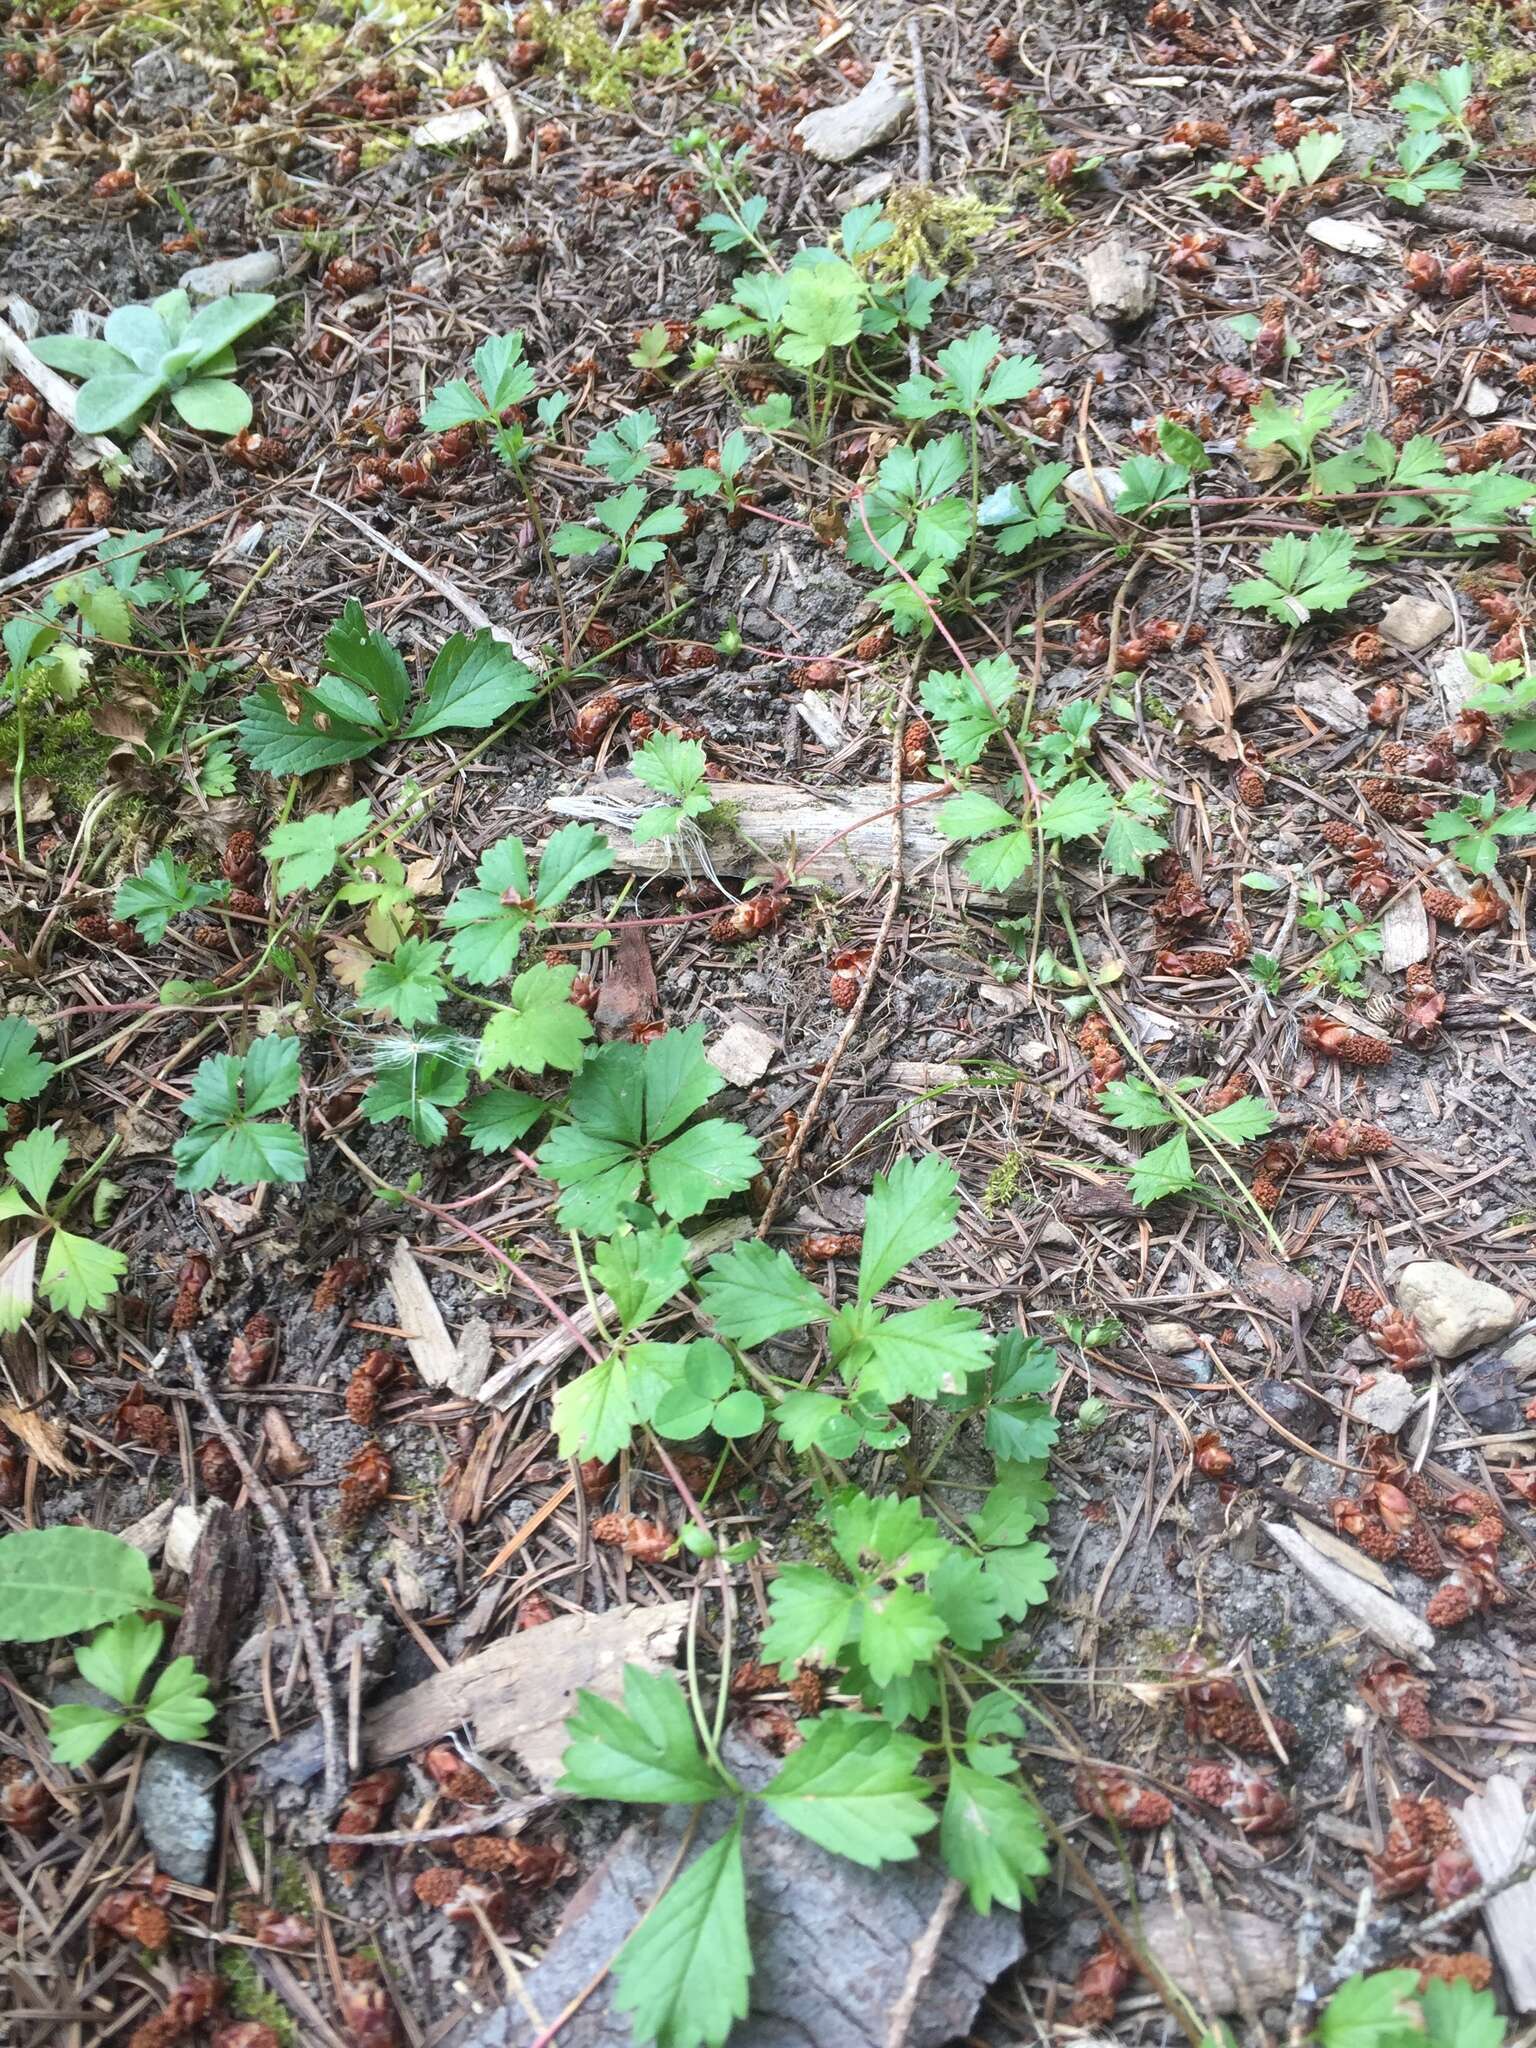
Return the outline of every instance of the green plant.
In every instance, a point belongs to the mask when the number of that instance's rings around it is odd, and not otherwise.
[[[1260,560],[1261,575],[1234,583],[1229,593],[1231,603],[1243,609],[1262,609],[1281,624],[1293,627],[1304,625],[1315,612],[1332,612],[1345,608],[1370,582],[1369,576],[1351,567],[1356,543],[1353,535],[1338,527],[1311,534],[1304,543],[1297,534],[1282,534],[1266,548]]]
[[[182,419],[196,430],[233,436],[251,424],[251,399],[231,379],[235,366],[233,343],[267,317],[277,302],[265,293],[235,293],[202,306],[194,315],[187,294],[177,288],[150,302],[119,307],[108,317],[101,341],[63,334],[39,338],[34,345],[40,359],[53,368],[86,380],[76,396],[76,425],[84,433],[110,433],[135,426],[164,391]]]
[[[1411,79],[1392,97],[1391,106],[1404,115],[1410,136],[1437,136],[1449,130],[1473,157],[1478,153],[1477,142],[1467,118],[1467,109],[1473,97],[1473,77],[1470,63],[1464,62],[1437,71],[1431,79]]]
[[[287,1121],[267,1121],[265,1113],[286,1107],[300,1091],[299,1045],[295,1039],[270,1035],[256,1038],[245,1055],[214,1054],[201,1061],[182,1109],[190,1128],[173,1146],[177,1188],[200,1192],[222,1180],[237,1187],[266,1182],[297,1184],[307,1177],[307,1158],[301,1134]]]
[[[442,913],[442,925],[455,934],[448,947],[448,961],[454,972],[473,985],[484,986],[506,979],[518,957],[525,933],[546,930],[556,912],[582,883],[610,870],[613,858],[606,838],[592,826],[573,824],[558,828],[539,854],[536,881],[530,871],[528,850],[518,837],[504,838],[487,849],[477,864],[475,885],[459,889]]]
[[[1437,812],[1428,819],[1424,829],[1429,842],[1445,847],[1453,859],[1474,874],[1491,875],[1497,870],[1500,839],[1536,832],[1536,810],[1522,807],[1499,810],[1497,792],[1488,791],[1479,796],[1463,795],[1455,809]]]
[[[53,1309],[74,1315],[103,1308],[115,1293],[127,1263],[121,1253],[65,1228],[63,1219],[88,1183],[82,1180],[62,1200],[50,1200],[69,1153],[69,1145],[55,1127],[36,1130],[11,1145],[4,1155],[10,1184],[0,1188],[0,1223],[21,1222],[23,1231],[0,1259],[0,1333],[14,1333],[33,1310],[37,1254],[46,1239],[47,1257],[35,1285]]]
[[[656,732],[637,750],[632,763],[636,777],[669,801],[641,812],[632,828],[634,843],[643,844],[657,838],[679,838],[693,819],[706,815],[715,805],[707,780],[707,758],[702,744],[665,732]]]
[[[1398,141],[1395,154],[1400,175],[1383,179],[1382,188],[1387,195],[1402,204],[1415,208],[1422,205],[1433,194],[1459,191],[1466,175],[1463,165],[1439,155],[1445,144],[1443,138],[1432,130],[1411,130]]]
[[[173,855],[164,852],[150,861],[139,876],[125,877],[118,886],[113,903],[113,917],[132,922],[138,933],[152,944],[160,944],[172,919],[224,901],[229,893],[227,882],[197,882],[190,869]]]
[[[747,474],[754,459],[751,446],[745,434],[738,429],[728,433],[720,443],[716,467],[690,467],[677,472],[674,480],[677,489],[687,495],[699,498],[721,496],[729,512],[735,512],[742,500],[742,480]]]
[[[511,469],[520,470],[532,448],[521,420],[504,421],[503,414],[523,406],[536,389],[537,378],[532,366],[523,359],[524,335],[520,330],[486,338],[475,351],[471,362],[479,390],[466,379],[455,379],[437,388],[423,414],[422,425],[432,433],[466,425],[488,427],[497,456]],[[570,402],[566,394],[556,393],[539,399],[536,416],[545,435],[552,433]]]
[[[1067,462],[1040,463],[1030,470],[1021,485],[1010,481],[984,497],[977,509],[978,525],[993,532],[993,544],[1000,555],[1016,555],[1066,529],[1070,510],[1060,488],[1071,469]]]
[[[36,1051],[38,1035],[34,1027],[19,1017],[0,1017],[0,1103],[10,1104],[29,1101],[41,1094],[57,1069],[54,1063],[40,1057]]]
[[[137,1613],[163,1607],[156,1597],[147,1555],[113,1534],[84,1526],[62,1525],[45,1529],[13,1531],[0,1538],[0,1641],[36,1642],[84,1632]]]
[[[1270,197],[1275,200],[1300,187],[1310,187],[1319,183],[1345,146],[1344,137],[1339,133],[1326,130],[1316,130],[1301,137],[1293,150],[1278,151],[1260,160],[1254,167],[1254,173]]]
[[[1469,651],[1462,656],[1470,673],[1481,686],[1467,697],[1468,706],[1503,724],[1498,743],[1509,749],[1522,751],[1536,748],[1536,671],[1527,670],[1522,660],[1514,659],[1494,664],[1484,655]]]
[[[593,1030],[588,1016],[571,998],[576,969],[569,966],[538,963],[525,969],[512,983],[507,1002],[495,1006],[481,1036],[477,1058],[479,1072],[486,1079],[511,1067],[535,1075],[550,1067],[571,1073],[581,1066]]]
[[[1305,969],[1305,979],[1325,984],[1353,997],[1362,997],[1366,991],[1360,977],[1365,962],[1380,955],[1382,948],[1381,930],[1351,901],[1337,907],[1326,902],[1320,889],[1315,889],[1309,907],[1300,915],[1301,926],[1328,939],[1329,943]]]
[[[1322,2048],[1502,2048],[1507,2026],[1490,1992],[1473,1990],[1465,1981],[1423,1981],[1416,1969],[1395,1969],[1351,1976],[1333,1992],[1319,2014],[1314,2036]]]
[[[549,538],[550,553],[561,558],[592,556],[616,544],[618,559],[597,601],[626,569],[646,576],[665,558],[664,539],[681,531],[687,519],[683,506],[670,502],[645,513],[647,494],[638,484],[632,484],[618,494],[598,501],[589,515],[597,521],[600,531],[581,523],[565,522]]]
[[[539,695],[539,679],[486,629],[450,638],[430,665],[422,699],[407,718],[410,677],[399,651],[386,636],[368,627],[361,603],[349,598],[342,616],[325,637],[326,670],[315,687],[296,685],[286,698],[275,685],[265,684],[243,700],[238,736],[253,767],[275,775],[299,775],[363,758],[390,741],[423,738],[447,729],[488,729],[511,709]]]
[[[169,1742],[188,1742],[204,1735],[216,1712],[206,1681],[189,1655],[179,1656],[158,1673],[146,1698],[140,1698],[144,1682],[160,1655],[164,1638],[164,1624],[130,1613],[105,1628],[74,1652],[79,1676],[120,1705],[122,1712],[90,1704],[62,1704],[50,1708],[48,1727],[52,1754],[59,1763],[76,1766],[89,1760],[111,1736],[128,1727],[143,1726]]]
[[[570,1121],[555,1131],[537,1155],[540,1170],[562,1190],[558,1216],[566,1227],[590,1233],[612,1232],[645,1190],[651,1206],[663,1216],[682,1221],[700,1213],[713,1201],[746,1188],[758,1167],[757,1145],[741,1126],[716,1118],[692,1124],[695,1113],[725,1085],[723,1075],[704,1057],[702,1024],[683,1031],[670,1031],[642,1047],[619,1042],[604,1046],[588,1058],[571,1085],[566,1107]]]
[[[1142,1155],[1131,1172],[1129,1185],[1132,1198],[1140,1208],[1197,1187],[1197,1175],[1190,1149],[1187,1121],[1173,1135]],[[1181,1121],[1167,1094],[1138,1077],[1109,1083],[1100,1097],[1100,1106],[1112,1125],[1121,1130],[1152,1133]],[[1267,1134],[1274,1124],[1274,1112],[1258,1098],[1243,1096],[1221,1108],[1200,1114],[1199,1128],[1204,1138],[1235,1147]],[[1187,1077],[1172,1084],[1174,1095],[1188,1094],[1202,1084]]]
[[[1350,386],[1342,383],[1316,387],[1305,393],[1297,407],[1283,408],[1272,392],[1266,390],[1255,405],[1243,444],[1256,452],[1280,447],[1301,464],[1312,465],[1314,447],[1321,436],[1330,430],[1337,415],[1355,395]]]

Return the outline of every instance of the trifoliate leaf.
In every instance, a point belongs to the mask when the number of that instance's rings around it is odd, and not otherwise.
[[[1020,685],[1019,669],[1007,655],[988,656],[974,663],[971,673],[931,671],[920,687],[921,702],[938,728],[939,746],[945,758],[961,766],[971,766],[979,759],[987,743],[1005,729],[1006,712]]]
[[[143,1710],[145,1722],[167,1742],[186,1742],[198,1740],[205,1735],[217,1712],[215,1704],[208,1696],[208,1679],[199,1672],[190,1656],[183,1655],[174,1659],[159,1675]]]
[[[886,1722],[840,1711],[801,1724],[803,1739],[759,1797],[778,1817],[819,1846],[869,1868],[917,1855],[916,1838],[934,1825],[934,1817],[924,1801],[928,1786],[916,1773],[923,1756],[922,1742],[894,1731]]]
[[[590,467],[601,470],[615,483],[628,484],[645,472],[655,451],[656,417],[648,408],[622,416],[613,427],[596,434],[584,453],[583,460]]]
[[[139,934],[152,944],[160,943],[172,918],[224,900],[228,893],[227,882],[201,883],[195,880],[190,869],[170,854],[162,853],[149,862],[140,876],[126,878],[119,884],[113,903],[113,916],[121,920],[131,920]]]
[[[858,1598],[855,1588],[814,1565],[793,1564],[782,1566],[769,1591],[770,1617],[760,1642],[763,1658],[793,1665],[808,1657],[824,1663],[834,1662],[853,1621]]]
[[[183,1190],[200,1191],[222,1179],[236,1186],[271,1181],[297,1184],[306,1177],[307,1163],[303,1140],[291,1124],[256,1121],[263,1112],[285,1106],[297,1094],[300,1082],[298,1041],[268,1035],[254,1040],[246,1056],[212,1055],[198,1066],[183,1111],[192,1129],[172,1147],[177,1166],[176,1185]]]
[[[104,1308],[117,1290],[118,1281],[128,1267],[123,1255],[86,1237],[55,1227],[49,1240],[47,1257],[37,1286],[53,1308],[77,1316]]]
[[[547,1110],[548,1104],[527,1093],[506,1087],[493,1087],[474,1099],[462,1113],[462,1128],[472,1150],[485,1155],[507,1150],[518,1143]]]
[[[344,849],[368,830],[373,807],[366,797],[336,813],[312,813],[303,820],[276,827],[261,851],[277,869],[273,884],[279,897],[319,887],[332,873]]]
[[[141,1684],[160,1653],[164,1635],[163,1625],[157,1621],[146,1621],[136,1614],[122,1617],[75,1650],[76,1669],[83,1680],[127,1708],[137,1703]]]
[[[554,967],[541,963],[527,969],[512,983],[507,1005],[494,1012],[482,1035],[478,1058],[479,1072],[488,1078],[510,1067],[535,1075],[550,1067],[573,1073],[582,1063],[585,1046],[592,1036],[592,1022],[578,1006],[569,1000],[576,970],[569,966]]]
[[[363,1005],[393,1019],[408,1028],[433,1023],[448,993],[439,973],[446,948],[439,942],[408,938],[400,942],[391,956],[370,968],[361,985],[358,998]]]

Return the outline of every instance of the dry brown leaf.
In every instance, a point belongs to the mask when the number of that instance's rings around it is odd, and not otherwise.
[[[77,1476],[79,1470],[65,1455],[65,1433],[59,1426],[36,1410],[24,1410],[8,1402],[0,1402],[0,1424],[49,1471],[60,1477]]]

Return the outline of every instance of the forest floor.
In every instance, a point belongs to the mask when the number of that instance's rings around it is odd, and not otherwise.
[[[15,1645],[0,1668],[0,2032],[25,2048],[157,2043],[622,2042],[606,1969],[682,1838],[552,1790],[576,1685],[614,1693],[624,1658],[702,1678],[744,1780],[861,1688],[842,1657],[753,1663],[777,1573],[825,1551],[829,1472],[959,1524],[994,1484],[994,1425],[900,1397],[851,1451],[699,1426],[580,1458],[550,1408],[592,1342],[587,1269],[530,1137],[481,1144],[449,1036],[412,1056],[429,1108],[365,1100],[412,1015],[369,998],[498,842],[596,823],[613,857],[556,918],[599,1044],[660,1045],[698,1025],[759,1158],[690,1229],[716,1250],[760,1236],[846,1304],[872,1184],[904,1156],[953,1168],[957,1212],[888,1297],[1040,1340],[1054,1582],[965,1666],[1026,1706],[1008,1747],[1051,1832],[1049,1873],[982,1919],[928,1859],[871,1872],[811,1850],[748,1910],[759,1955],[744,2043],[1005,2043],[1232,2028],[1274,2043],[1347,1971],[1461,1953],[1513,2014],[1533,1995],[1463,1892],[1479,1880],[1443,1810],[1533,1784],[1536,1156],[1530,896],[1536,751],[1469,698],[1521,685],[1535,619],[1536,22],[1526,4],[855,8],[367,4],[18,7],[0,23],[0,350],[89,323],[225,258],[278,303],[237,351],[254,424],[230,440],[153,412],[122,466],[8,359],[0,615],[54,605],[87,658],[23,724],[16,648],[0,713],[4,1010],[57,1071],[10,1107],[13,1133],[56,1125],[123,1270],[100,1313],[44,1304],[1,1340],[0,1495],[9,1529],[94,1524],[146,1549],[220,1710],[201,1748],[124,1735],[72,1770],[48,1749],[68,1644]],[[254,688],[292,721],[351,600],[418,673],[452,634],[489,631],[542,681],[511,715],[387,743],[295,778],[262,771],[236,725]],[[836,240],[848,209],[880,207],[908,251],[870,303],[942,276],[930,315],[803,373],[747,329],[702,320],[745,272]],[[197,1063],[271,1038],[300,1048],[306,1181],[188,1187],[171,1165]],[[420,415],[488,338],[518,331],[551,411],[514,465],[475,426],[428,431]],[[663,523],[656,566],[548,545],[633,474],[664,501],[740,431],[743,470]],[[276,828],[359,802],[385,837],[353,849],[351,901],[284,888],[260,850]],[[981,328],[1033,387],[929,422],[891,394]],[[894,452],[958,430],[975,459],[883,530],[894,569],[863,545]],[[655,734],[703,745],[701,827],[632,839]],[[853,159],[823,161],[796,126],[887,77],[892,118]],[[1018,861],[947,813],[974,774],[1024,818]],[[68,587],[122,531],[154,536],[108,614]],[[1465,60],[1472,92],[1415,130],[1403,90]],[[1345,529],[1354,555],[1286,576],[1272,549]],[[169,917],[137,924],[120,887],[166,856]],[[1403,137],[1428,131],[1464,177],[1419,189]],[[968,539],[922,556],[922,513],[942,497]],[[996,552],[975,527],[1007,484],[1019,544]],[[464,978],[413,1020],[475,1030]],[[809,1370],[804,1332],[764,1352],[780,1388]],[[1063,789],[1094,792],[1083,830],[1042,829]],[[305,1637],[319,1636],[330,1722],[320,1720]]]

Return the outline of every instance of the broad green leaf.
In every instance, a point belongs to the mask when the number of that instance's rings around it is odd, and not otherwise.
[[[377,1068],[377,1078],[362,1098],[360,1110],[368,1121],[377,1125],[405,1119],[418,1143],[428,1147],[443,1143],[449,1127],[443,1110],[455,1107],[464,1100],[469,1084],[469,1070],[460,1059],[444,1057],[423,1043],[402,1059],[392,1058]],[[544,1106],[537,1104],[535,1114]]]
[[[403,939],[389,958],[376,962],[366,973],[359,991],[360,1004],[395,1020],[408,1029],[434,1022],[448,993],[439,973],[446,948],[441,943],[415,938]]]
[[[1030,868],[1034,861],[1036,841],[1033,831],[1022,827],[974,845],[967,851],[963,864],[965,873],[980,889],[996,894],[1006,893]]]
[[[359,694],[357,701],[377,731],[392,730],[397,725],[409,694],[410,678],[400,651],[386,634],[370,627],[359,599],[348,598],[340,618],[328,630],[324,645],[327,674],[353,684]]]
[[[1035,1891],[1033,1880],[1049,1873],[1045,1831],[1037,1810],[1015,1785],[962,1764],[952,1762],[940,1833],[940,1848],[950,1872],[966,1885],[973,1910],[986,1914],[996,1902],[1015,1912]]]
[[[1188,1190],[1195,1182],[1187,1134],[1182,1130],[1141,1156],[1131,1175],[1129,1185],[1133,1201],[1140,1207],[1147,1207],[1162,1199]]]
[[[722,2048],[736,2021],[747,2016],[752,1960],[747,1931],[740,1820],[721,1839],[690,1862],[627,1940],[614,1961],[614,2010],[632,2015],[636,2042],[654,2043],[656,2048]]]
[[[1057,1575],[1057,1567],[1044,1542],[1032,1541],[1026,1544],[991,1549],[987,1552],[983,1567],[985,1575],[995,1588],[1001,1612],[1011,1620],[1022,1620],[1031,1608],[1045,1603],[1050,1585]]]
[[[745,1240],[712,1261],[701,1277],[698,1288],[701,1306],[719,1335],[753,1349],[774,1335],[827,1321],[829,1310],[825,1299],[785,1253],[755,1240]]]
[[[34,1131],[11,1145],[4,1154],[6,1167],[12,1179],[30,1196],[40,1211],[46,1207],[49,1196],[68,1157],[68,1143],[58,1133],[56,1126]]]
[[[853,1621],[858,1598],[855,1588],[818,1567],[804,1563],[782,1566],[769,1591],[770,1617],[761,1639],[761,1653],[766,1660],[795,1664],[808,1657],[825,1664],[835,1661]]]
[[[117,1290],[118,1281],[128,1268],[122,1253],[56,1226],[49,1239],[48,1250],[38,1287],[53,1309],[78,1316],[103,1309]]]
[[[704,1025],[696,1024],[683,1031],[669,1031],[650,1041],[644,1049],[645,1134],[652,1143],[670,1135],[726,1085],[722,1074],[704,1055]]]
[[[564,903],[580,884],[610,870],[613,864],[612,850],[604,834],[591,825],[572,823],[558,829],[545,844],[540,855],[537,885],[537,902],[541,911],[549,911]]]
[[[1422,2048],[1424,2033],[1419,2010],[1413,2002],[1419,1984],[1416,1970],[1400,1969],[1353,1976],[1340,1985],[1323,2006],[1315,2029],[1321,2048]]]
[[[895,1732],[884,1722],[841,1710],[800,1724],[804,1738],[760,1796],[765,1805],[792,1828],[820,1846],[869,1868],[917,1855],[917,1837],[933,1826],[935,1817],[924,1802],[928,1784],[916,1774],[924,1753],[921,1741]]]
[[[992,1339],[982,1326],[980,1313],[949,1301],[932,1301],[913,1310],[884,1316],[846,1358],[845,1369],[854,1375],[861,1390],[872,1392],[891,1406],[910,1398],[932,1400],[941,1394],[962,1394],[972,1374],[985,1368],[991,1359]]]
[[[905,1157],[896,1162],[888,1175],[877,1175],[866,1206],[860,1263],[858,1299],[870,1303],[899,1271],[952,1237],[958,1212],[958,1178],[954,1168],[936,1153],[917,1159]]]
[[[1082,776],[1064,785],[1047,800],[1039,812],[1039,826],[1050,839],[1067,841],[1092,835],[1106,827],[1115,812],[1114,794],[1109,785],[1092,776]]]
[[[598,433],[585,451],[583,459],[588,466],[602,470],[615,482],[625,484],[642,474],[649,465],[658,429],[656,417],[648,408],[621,417],[614,427]]]
[[[1427,2031],[1427,2048],[1502,2048],[1507,2027],[1491,1992],[1474,1990],[1466,1980],[1443,1981],[1431,1978],[1418,1993]]]
[[[104,434],[119,431],[135,420],[152,402],[162,387],[159,375],[130,369],[93,374],[77,393],[75,404],[76,428],[82,434]]]
[[[945,1625],[931,1596],[907,1583],[865,1594],[861,1607],[858,1638],[860,1658],[878,1685],[911,1672],[917,1665],[928,1662],[945,1635]]]
[[[1047,1521],[1055,1490],[1045,1477],[1044,1463],[1006,1465],[1000,1470],[997,1483],[988,1493],[980,1510],[968,1517],[975,1535],[984,1546],[1012,1547],[1025,1543],[1035,1530]]]
[[[573,1073],[582,1063],[585,1045],[592,1035],[591,1019],[569,999],[576,970],[569,966],[552,967],[541,962],[523,971],[511,985],[508,1004],[493,1013],[482,1035],[478,1059],[479,1073],[488,1078],[510,1067],[534,1075],[550,1067]]]
[[[613,1231],[623,1222],[625,1206],[638,1200],[643,1180],[643,1166],[636,1152],[626,1143],[601,1136],[577,1123],[556,1128],[535,1156],[540,1171],[563,1191],[558,1213],[563,1226],[593,1235]]]
[[[181,334],[182,345],[192,351],[191,362],[194,367],[205,364],[266,318],[275,309],[276,301],[270,294],[234,292],[205,304],[188,320]]]
[[[172,918],[218,902],[228,894],[228,885],[222,881],[209,884],[197,882],[188,867],[169,853],[161,853],[151,860],[140,875],[125,877],[117,888],[112,911],[116,919],[131,920],[139,933],[152,944],[160,943]]]
[[[35,1642],[87,1631],[156,1605],[150,1566],[144,1553],[107,1532],[70,1524],[47,1529],[18,1531],[0,1538],[0,1641]]]
[[[732,1788],[701,1752],[690,1708],[675,1678],[628,1664],[624,1670],[624,1706],[581,1689],[576,1710],[566,1721],[567,1743],[557,1790],[580,1797],[646,1804],[701,1804],[724,1794]]]
[[[209,376],[190,381],[170,391],[171,404],[188,426],[197,431],[232,436],[240,433],[250,425],[255,412],[249,395],[230,377]]]
[[[39,1059],[37,1052],[37,1033],[25,1018],[0,1018],[0,1102],[31,1102],[34,1096],[40,1096],[58,1070],[50,1059]]]
[[[779,359],[798,368],[810,368],[820,363],[830,348],[846,346],[858,337],[862,320],[863,288],[857,273],[844,260],[833,258],[826,261],[794,264],[788,273],[781,320],[786,331],[774,350]]]
[[[68,375],[83,379],[102,375],[121,374],[134,369],[129,359],[104,340],[64,334],[38,337],[32,344],[34,352],[45,364]]]
[[[56,1762],[71,1767],[83,1765],[115,1734],[126,1725],[126,1716],[103,1707],[81,1704],[63,1704],[49,1709],[48,1730],[51,1754]]]
[[[365,757],[382,743],[382,734],[352,720],[330,717],[324,729],[318,722],[313,692],[306,695],[298,718],[291,721],[276,688],[264,685],[242,700],[239,740],[248,760],[259,771],[276,776],[303,775]]]
[[[163,1625],[157,1621],[145,1621],[136,1614],[122,1617],[75,1650],[75,1664],[81,1677],[124,1707],[134,1707],[144,1680],[161,1651],[164,1635]]]
[[[642,1419],[633,1396],[623,1354],[617,1352],[558,1389],[553,1402],[552,1417],[561,1456],[610,1460],[629,1447],[635,1428]]]
[[[483,730],[492,726],[509,710],[538,696],[540,685],[535,674],[486,628],[469,637],[455,633],[437,654],[427,676],[424,697],[400,735],[406,739],[426,737],[446,728]]]
[[[483,1155],[508,1150],[519,1142],[550,1106],[538,1098],[521,1091],[497,1086],[475,1098],[462,1113],[462,1128],[472,1150]]]
[[[981,1557],[953,1548],[928,1579],[928,1591],[942,1620],[948,1639],[964,1651],[977,1652],[1003,1635],[1001,1592],[987,1574]]]
[[[1216,1110],[1204,1113],[1205,1128],[1229,1144],[1239,1145],[1266,1135],[1275,1122],[1275,1112],[1260,1099],[1245,1096]]]
[[[638,1329],[688,1284],[686,1240],[674,1229],[625,1230],[595,1246],[590,1257],[593,1277],[610,1298],[622,1333]]]
[[[300,1053],[297,1039],[270,1033],[253,1040],[244,1061],[243,1070],[245,1113],[253,1116],[286,1106],[298,1095],[300,1084]]]
[[[1114,1127],[1123,1130],[1153,1130],[1162,1128],[1174,1121],[1175,1117],[1163,1095],[1149,1083],[1138,1078],[1110,1082],[1099,1095],[1099,1106]]]
[[[1007,832],[1014,829],[1016,822],[1012,814],[1001,804],[980,789],[968,789],[946,801],[939,809],[936,822],[946,837],[962,841],[975,839],[994,832]]]

